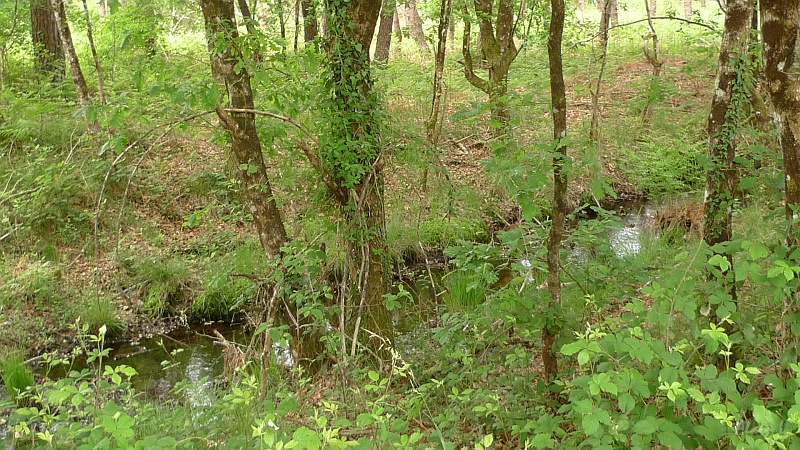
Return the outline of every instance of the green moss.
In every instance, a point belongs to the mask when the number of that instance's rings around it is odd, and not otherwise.
[[[487,225],[485,221],[479,218],[451,218],[449,219],[434,219],[426,221],[420,224],[420,237],[423,244],[439,247],[444,247],[455,244],[459,241],[479,242],[484,243],[489,241],[490,233]]]

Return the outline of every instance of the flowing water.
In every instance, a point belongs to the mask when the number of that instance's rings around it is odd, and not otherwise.
[[[243,327],[217,323],[197,325],[180,329],[165,335],[113,345],[109,356],[105,362],[112,366],[123,364],[133,367],[139,374],[132,379],[133,387],[151,398],[164,398],[169,396],[175,384],[181,381],[188,381],[191,387],[184,392],[188,399],[197,406],[211,402],[211,382],[222,374],[225,365],[222,347],[214,336],[216,329],[229,341],[246,345],[250,339]],[[395,326],[400,335],[411,332],[435,316],[439,301],[435,285],[440,285],[441,271],[431,273],[422,270],[403,282],[404,289],[410,293],[412,298],[404,300],[405,306],[394,311]],[[638,253],[640,249],[640,238],[643,224],[655,214],[656,206],[650,203],[635,202],[618,209],[624,226],[607,233],[610,246],[617,256],[622,257]],[[286,350],[276,346],[275,351],[278,362],[286,366],[292,366],[291,354]],[[569,258],[573,261],[588,257],[577,247]],[[85,363],[77,362],[73,368],[78,369],[85,367]],[[50,377],[65,376],[56,372],[51,372]]]

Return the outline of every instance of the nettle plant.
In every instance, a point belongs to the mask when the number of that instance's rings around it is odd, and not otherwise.
[[[738,260],[733,274],[741,295],[738,303],[717,286],[717,278],[705,279],[703,273],[726,272],[731,268],[727,260],[699,245],[694,255],[678,254],[675,261],[692,260],[688,267],[682,264],[642,289],[646,297],[630,299],[621,315],[590,322],[574,341],[561,347],[561,354],[576,358],[575,377],[556,380],[560,395],[567,399],[555,415],[542,417],[521,437],[539,447],[555,447],[557,442],[584,442],[592,448],[611,448],[623,445],[632,448],[652,448],[659,445],[674,448],[792,448],[800,443],[800,395],[796,394],[800,380],[800,364],[786,360],[777,368],[765,357],[751,362],[736,357],[759,353],[754,346],[769,345],[776,336],[754,334],[756,329],[774,330],[775,326],[757,326],[756,321],[773,320],[784,311],[797,309],[787,303],[797,288],[800,268],[786,247],[776,246],[771,250],[762,243],[741,240],[726,244],[724,251]],[[781,334],[791,349],[797,345],[798,314],[784,314],[785,327],[793,331]],[[764,299],[757,307],[770,309],[774,315],[760,317],[744,306],[756,299]]]

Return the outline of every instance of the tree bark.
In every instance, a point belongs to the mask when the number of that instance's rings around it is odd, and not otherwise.
[[[403,37],[402,30],[400,24],[400,16],[399,12],[400,6],[395,1],[395,11],[393,17],[393,24],[394,34],[396,39],[398,43],[402,43]]]
[[[748,55],[751,18],[753,11],[752,0],[729,0],[719,57],[714,92],[708,124],[708,155],[710,163],[706,176],[703,237],[713,253],[729,261],[729,268],[722,270],[717,279],[728,298],[721,305],[736,305],[737,296],[734,275],[733,255],[722,250],[718,245],[732,240],[732,212],[737,196],[738,184],[737,165],[735,161],[737,135],[745,120],[744,110],[747,100],[747,83],[745,79],[749,59]],[[718,366],[721,371],[735,364],[735,354],[727,359],[719,359]],[[733,333],[733,325],[725,320],[723,327],[729,335]],[[736,308],[728,306],[725,310],[730,312]],[[715,317],[715,322],[725,317]],[[712,272],[708,277],[715,277]]]
[[[32,0],[30,5],[31,25],[31,30],[36,72],[39,76],[44,76],[55,82],[63,79],[65,62],[65,58],[59,32],[59,27],[49,0]]]
[[[618,0],[610,0],[611,4],[610,17],[610,22],[611,26],[617,26],[618,24]]]
[[[424,32],[416,4],[416,0],[407,0],[406,9],[405,7],[406,23],[410,34],[417,44],[420,53],[425,60],[430,57],[430,48],[425,38]]]
[[[760,0],[760,9],[764,64],[767,87],[774,111],[773,118],[777,128],[782,152],[785,175],[785,198],[786,218],[791,223],[786,242],[792,247],[797,247],[800,236],[800,182],[800,95],[800,43],[797,36],[800,31],[800,0]]]
[[[99,124],[97,119],[92,119],[88,110],[92,103],[87,84],[82,72],[78,58],[76,53],[67,21],[64,5],[62,0],[50,0],[50,2],[56,22],[58,26],[61,42],[69,67],[71,76],[76,89],[81,107],[84,109],[84,116],[89,134],[96,134],[99,130]]]
[[[304,24],[304,42],[307,44],[313,41],[318,36],[318,26],[315,6],[313,0],[302,0],[301,2]]]
[[[434,146],[438,146],[438,135],[437,131],[441,112],[442,82],[446,53],[448,32],[451,16],[452,0],[442,0],[441,4],[438,31],[438,41],[435,59],[435,64],[431,110],[426,125],[426,135],[429,142]]]
[[[659,39],[652,22],[652,17],[647,6],[648,0],[644,0],[646,9],[648,9],[647,16],[647,21],[650,32],[648,35],[643,35],[643,48],[644,56],[651,65],[652,69],[650,84],[647,90],[652,90],[654,84],[659,82],[658,79],[663,63],[660,59],[659,52]],[[651,95],[648,95],[647,101],[643,112],[642,121],[643,127],[648,128],[651,121],[654,109],[655,102]]]
[[[471,31],[471,24],[469,19],[465,19],[464,35],[462,43],[462,54],[464,58],[464,71],[466,79],[474,86],[488,94],[492,110],[492,118],[497,124],[492,128],[495,135],[502,134],[509,120],[510,116],[505,100],[508,82],[508,73],[512,64],[518,53],[513,37],[514,27],[514,13],[510,0],[499,0],[496,16],[493,12],[493,0],[474,0],[475,9],[480,29],[481,48],[488,67],[488,79],[483,79],[476,75],[470,49]],[[462,10],[466,18],[468,11],[464,4]],[[491,22],[494,16],[495,22]]]
[[[396,11],[396,0],[383,0],[380,16],[380,24],[378,30],[375,54],[374,58],[376,62],[384,63],[388,61],[391,44],[393,21]]]
[[[269,258],[279,257],[282,246],[288,241],[283,222],[273,196],[256,127],[254,114],[243,112],[226,112],[223,105],[219,104],[216,109],[220,122],[231,138],[231,149],[237,166],[236,177],[241,184],[241,201],[250,213],[263,250]],[[243,58],[238,47],[232,44],[239,37],[235,24],[233,2],[224,0],[200,0],[200,5],[204,16],[211,62],[212,74],[219,85],[224,87],[227,93],[229,107],[233,109],[253,110],[254,104],[249,72],[246,67],[236,68],[236,64]],[[319,338],[319,323],[316,327],[308,318],[298,317],[297,306],[284,301],[280,311],[283,322],[289,325],[293,340],[292,344],[297,363],[315,372],[319,367],[324,348]],[[221,40],[224,44],[218,45]]]
[[[87,36],[93,58],[98,81],[98,95],[101,104],[106,105],[106,100],[104,90],[102,71],[102,67],[95,46],[89,12],[86,0],[82,0],[87,26]]]
[[[105,0],[100,0],[98,3],[98,8],[99,14],[101,17],[105,17],[107,15],[108,9],[107,1]]]
[[[381,3],[373,0],[326,0],[326,13],[328,24],[328,67],[333,95],[326,109],[331,125],[327,142],[321,149],[326,169],[340,189],[333,189],[346,222],[347,267],[348,279],[344,280],[341,297],[346,303],[341,325],[343,353],[348,351],[344,335],[350,336],[350,355],[355,354],[358,343],[366,344],[366,348],[384,364],[390,360],[389,346],[395,337],[391,317],[385,306],[383,296],[386,292],[386,268],[384,260],[386,245],[383,199],[384,184],[379,133],[376,115],[379,101],[373,90],[369,52],[379,15]],[[347,199],[337,193],[343,191],[348,192]]]
[[[689,19],[692,17],[693,9],[692,0],[683,0],[685,18]]]
[[[601,58],[600,69],[596,83],[592,95],[592,115],[589,136],[591,142],[595,143],[599,143],[599,136],[600,120],[601,114],[599,104],[600,92],[606,64],[607,51],[608,45],[608,33],[610,21],[611,0],[605,0],[605,4],[601,16],[600,32],[599,36],[601,48]]]
[[[649,11],[650,15],[656,15],[657,7],[657,1],[655,0],[649,0]]]
[[[564,0],[551,0],[552,11],[548,37],[548,51],[551,92],[552,114],[554,129],[554,140],[559,143],[553,155],[554,187],[552,221],[547,244],[547,262],[548,268],[547,285],[551,297],[548,317],[542,335],[542,358],[547,379],[552,380],[558,372],[557,356],[553,348],[557,333],[551,329],[555,310],[561,302],[560,252],[564,229],[565,218],[567,211],[566,195],[568,178],[565,169],[565,163],[568,157],[566,147],[560,143],[567,136],[566,103],[566,90],[563,75],[562,42],[565,17],[565,9]]]

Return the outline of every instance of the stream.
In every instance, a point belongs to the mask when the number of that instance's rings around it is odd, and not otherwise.
[[[126,365],[133,367],[138,373],[132,380],[133,387],[148,398],[163,399],[170,396],[173,388],[179,381],[188,381],[190,386],[185,392],[188,400],[195,405],[203,405],[211,401],[212,385],[210,381],[222,375],[225,364],[222,347],[214,336],[216,330],[229,341],[246,345],[250,338],[241,325],[231,325],[220,323],[197,324],[155,337],[111,345],[110,356],[103,362],[111,366]],[[402,334],[411,332],[421,324],[436,316],[437,300],[431,281],[431,276],[425,272],[417,272],[414,279],[404,281],[404,288],[412,294],[412,305],[394,311],[394,320],[397,331]],[[616,208],[622,219],[623,227],[607,233],[610,245],[615,254],[620,258],[640,252],[640,240],[643,224],[654,216],[658,208],[657,204],[638,201]],[[285,366],[293,365],[289,351],[276,346],[275,350],[278,361]],[[56,368],[49,373],[51,379],[65,376],[64,369]],[[579,249],[573,249],[571,260],[586,258]],[[77,361],[72,368],[79,370],[87,366],[85,362]],[[440,278],[441,274],[434,274],[433,278]],[[39,369],[39,374],[44,374],[44,369]]]

